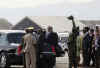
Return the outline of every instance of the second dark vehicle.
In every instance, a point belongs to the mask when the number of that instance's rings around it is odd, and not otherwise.
[[[22,37],[25,35],[25,32],[21,30],[0,30],[0,68],[6,68],[10,66],[11,65],[22,65],[23,63],[23,58],[22,60],[23,54],[18,54],[18,50],[17,52],[19,46],[21,42]]]

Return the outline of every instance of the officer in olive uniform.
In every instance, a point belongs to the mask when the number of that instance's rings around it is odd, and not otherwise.
[[[24,57],[26,62],[25,63],[25,67],[28,68],[36,68],[36,58],[37,60],[36,55],[36,45],[37,39],[36,41],[36,36],[37,35],[33,34],[33,31],[34,27],[28,27],[30,28],[26,28],[26,33],[23,38],[22,40],[22,44],[20,45],[23,45],[22,52],[23,54],[24,52]]]

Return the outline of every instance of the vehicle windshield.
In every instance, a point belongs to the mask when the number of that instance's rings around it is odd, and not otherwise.
[[[59,37],[59,42],[64,43],[66,43],[68,38],[66,37]]]
[[[24,33],[10,33],[7,35],[7,39],[9,43],[21,43],[22,37],[26,34]]]

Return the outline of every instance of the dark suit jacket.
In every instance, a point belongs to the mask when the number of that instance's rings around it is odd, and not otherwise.
[[[39,48],[41,53],[42,52],[46,52],[44,51],[48,52],[51,51],[50,46],[53,45],[54,45],[55,48],[58,44],[58,37],[57,33],[53,32],[50,33],[47,38],[45,38],[46,34],[46,32],[43,32],[40,36],[38,42]],[[46,44],[47,44],[47,45],[46,46]]]

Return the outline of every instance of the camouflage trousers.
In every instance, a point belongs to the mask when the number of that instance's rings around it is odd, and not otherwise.
[[[74,52],[72,53],[73,52],[69,53],[69,68],[73,68],[71,67],[74,66],[74,68],[77,68],[78,63],[77,62],[77,57],[75,53]]]

